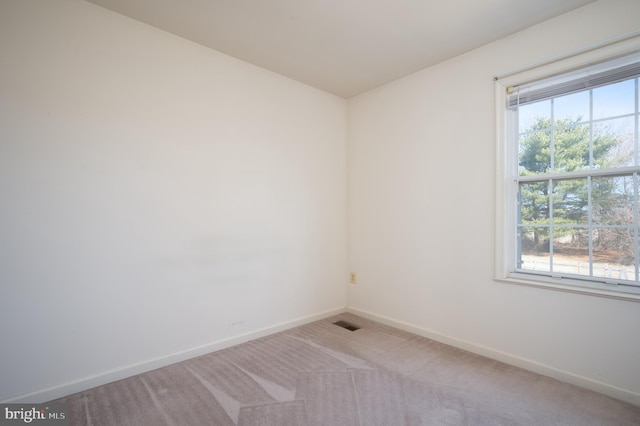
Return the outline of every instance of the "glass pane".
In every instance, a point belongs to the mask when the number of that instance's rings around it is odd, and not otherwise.
[[[553,181],[553,221],[554,225],[565,224],[588,224],[588,187],[586,178],[580,178],[578,179],[570,179]]]
[[[532,227],[526,226],[520,228],[519,238],[520,254],[520,259],[518,259],[518,264],[521,269],[529,270],[550,272],[549,232],[549,228],[545,227]]]
[[[634,79],[633,79],[593,89],[593,109],[594,119],[611,117],[633,113],[635,109],[635,86]]]
[[[553,103],[554,107],[554,117],[556,125],[563,126],[570,124],[589,120],[590,116],[590,96],[589,91],[580,92],[555,98]]]
[[[519,174],[523,176],[542,173],[548,173],[551,168],[550,150],[551,144],[551,131],[544,131],[520,135],[519,146]]]
[[[594,167],[598,168],[634,166],[634,130],[635,132],[634,116],[625,118],[608,120],[594,123],[594,136],[593,145]]]
[[[620,176],[596,177],[592,178],[592,220],[595,225],[632,225],[634,222],[634,179],[632,175]]]
[[[588,229],[584,228],[564,227],[554,227],[553,252],[553,272],[583,275],[590,275],[589,262],[589,250]]]
[[[525,105],[518,108],[518,118],[519,132],[525,132],[534,130],[534,126],[537,130],[551,127],[550,123],[551,111],[551,100],[546,100]]]
[[[549,198],[548,183],[546,182],[520,183],[519,188],[520,200],[519,223],[524,224],[549,224]]]
[[[596,228],[593,232],[593,276],[614,279],[635,280],[635,273],[634,232],[632,227],[626,228]]]
[[[567,172],[588,169],[589,165],[590,134],[589,125],[575,125],[577,126],[558,128],[554,134],[554,172]]]

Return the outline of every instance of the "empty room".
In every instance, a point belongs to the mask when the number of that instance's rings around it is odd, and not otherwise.
[[[640,425],[640,2],[636,0],[422,0],[0,0],[0,424],[144,425]]]

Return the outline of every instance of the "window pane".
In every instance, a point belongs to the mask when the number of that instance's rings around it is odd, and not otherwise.
[[[519,152],[519,174],[522,176],[549,172],[551,168],[551,159],[550,155],[551,141],[551,131],[543,131],[520,135]]]
[[[634,129],[635,131],[634,117],[623,118],[601,121],[594,124],[594,138],[593,145],[594,167],[596,168],[617,167],[634,166]]]
[[[590,271],[589,266],[589,248],[588,229],[583,228],[565,227],[554,227],[553,252],[553,272],[561,273],[585,275],[589,275]]]
[[[551,109],[551,100],[546,100],[525,105],[518,108],[518,124],[519,132],[531,131],[536,123],[544,123],[546,120],[546,128],[550,127]]]
[[[633,113],[635,110],[635,98],[634,94],[635,88],[634,80],[633,79],[597,88],[593,90],[593,109],[594,119],[611,117]]]
[[[590,134],[589,125],[574,125],[569,127],[563,127],[557,128],[554,134],[554,172],[568,172],[589,169]]]
[[[549,206],[548,183],[546,182],[520,183],[519,189],[520,193],[520,200],[519,223],[524,224],[549,224]]]
[[[634,222],[634,179],[632,175],[622,176],[594,177],[592,180],[592,220],[595,225],[632,225]]]
[[[596,228],[593,232],[593,256],[594,260],[593,269],[593,276],[614,279],[635,280],[635,273],[634,232],[631,226],[628,228]]]
[[[553,221],[554,225],[563,224],[588,224],[588,190],[586,177],[577,179],[572,179],[553,181]]]
[[[590,118],[590,96],[589,91],[585,91],[555,98],[553,102],[554,108],[554,118],[556,122],[556,125],[564,125],[568,122],[575,122],[588,121]]]
[[[640,292],[640,223],[640,113],[637,108],[640,97],[640,79],[637,75],[631,79],[598,87],[587,87],[592,83],[599,84],[603,81],[591,77],[606,78],[614,81],[630,69],[616,69],[617,74],[599,64],[585,69],[527,83],[521,87],[523,104],[513,108],[513,95],[509,100],[507,129],[517,128],[517,132],[509,132],[508,156],[513,159],[517,155],[517,176],[510,176],[518,185],[517,199],[510,198],[509,217],[517,216],[516,228],[511,228],[509,240],[516,240],[516,253],[510,255],[509,267],[518,271],[545,276],[553,282],[560,277],[571,277],[585,280],[596,286],[604,280],[631,282]],[[549,98],[537,102],[525,103],[543,97]],[[510,164],[507,170],[514,171],[516,164]],[[635,55],[630,61],[637,63]]]
[[[519,239],[518,243],[520,247],[518,263],[521,269],[529,270],[550,272],[549,227],[537,227],[525,226],[520,228]]]

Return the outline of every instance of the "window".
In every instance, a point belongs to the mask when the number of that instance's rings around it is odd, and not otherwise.
[[[607,56],[606,49],[590,55],[598,57],[584,65],[584,57],[576,57],[532,70],[538,74],[533,78],[521,74],[498,80],[497,89],[500,120],[498,206],[498,239],[497,274],[499,278],[530,284],[592,292],[608,295],[627,293],[633,298],[640,298],[640,53]]]

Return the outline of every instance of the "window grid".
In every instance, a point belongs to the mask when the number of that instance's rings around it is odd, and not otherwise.
[[[550,127],[546,129],[537,129],[520,133],[518,128],[518,142],[525,135],[550,131],[549,147],[550,153],[549,165],[551,173],[545,173],[523,176],[518,172],[517,184],[518,190],[517,198],[516,271],[527,273],[539,273],[556,277],[571,277],[624,285],[640,286],[640,232],[639,228],[640,206],[640,192],[638,175],[640,171],[640,98],[640,89],[639,78],[634,78],[634,112],[600,118],[594,118],[594,100],[593,89],[589,89],[589,120],[583,120],[564,126],[557,126],[555,115],[555,98],[550,99]],[[593,224],[593,177],[601,176],[619,177],[633,176],[633,225]],[[634,274],[633,280],[616,278],[612,279],[596,275],[594,271],[594,236],[597,229],[625,229],[633,232]],[[596,169],[594,154],[594,125],[622,118],[633,118],[633,167],[614,167],[610,169]],[[562,228],[587,229],[588,257],[588,275],[564,273],[555,270],[554,254],[554,231]],[[557,131],[565,129],[571,129],[584,124],[589,124],[589,156],[587,170],[567,172],[556,172],[555,146]],[[554,186],[559,181],[586,177],[587,193],[587,223],[554,224]],[[522,236],[526,229],[533,228],[547,228],[549,237],[549,267],[547,272],[523,268],[522,257]],[[549,225],[523,223],[521,215],[522,197],[520,183],[547,182],[548,218]]]
[[[636,166],[640,165],[640,78],[635,78],[635,112],[636,112],[634,125],[635,129],[634,137],[635,161]],[[634,205],[634,222],[637,226],[640,222],[640,180],[637,171],[634,175],[634,196],[635,200]],[[635,244],[634,248],[635,252],[635,256],[636,272],[635,281],[640,283],[640,227],[636,226],[634,230],[634,238]]]

